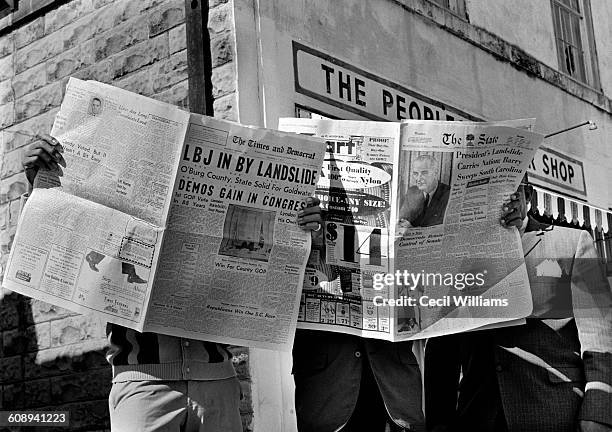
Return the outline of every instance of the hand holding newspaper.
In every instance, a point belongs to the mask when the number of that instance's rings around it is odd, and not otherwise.
[[[105,319],[134,329],[240,345],[287,350],[291,348],[296,322],[303,274],[310,247],[310,234],[300,229],[295,221],[307,198],[313,195],[323,158],[324,143],[316,139],[235,124],[181,111],[175,107],[100,83],[71,79],[51,134],[62,144],[67,167],[62,172],[41,170],[36,177],[35,188],[23,209],[3,284],[8,289],[81,313],[101,313]]]
[[[327,152],[317,190],[324,209],[325,239],[318,248],[314,247],[306,270],[300,310],[298,328],[334,331],[394,341],[423,338],[515,323],[532,312],[531,295],[518,232],[500,227],[501,203],[516,189],[543,137],[530,131],[533,119],[491,123],[422,121],[395,123],[299,119],[281,119],[279,129],[326,138]]]

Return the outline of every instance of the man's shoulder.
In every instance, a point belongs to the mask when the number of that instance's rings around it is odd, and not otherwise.
[[[435,194],[436,200],[442,201],[446,201],[449,198],[450,194],[450,186],[444,183],[440,182],[439,181]]]
[[[549,239],[557,241],[561,241],[562,240],[566,242],[576,244],[580,241],[588,240],[593,241],[590,235],[587,231],[579,229],[572,228],[542,224],[543,226],[542,231],[546,233],[545,236]]]
[[[530,242],[536,239],[541,240],[541,246],[545,252],[551,257],[571,257],[579,253],[581,254],[586,253],[589,255],[597,254],[594,250],[594,241],[589,232],[584,230],[579,229],[542,224],[536,225],[539,229],[534,229],[532,222],[530,221],[528,230],[523,236],[523,242]]]

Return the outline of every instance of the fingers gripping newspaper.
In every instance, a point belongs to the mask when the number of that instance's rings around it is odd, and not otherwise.
[[[67,167],[61,172],[40,170],[34,190],[24,206],[3,283],[6,288],[77,312],[102,314],[105,320],[139,330],[241,345],[287,350],[291,347],[298,310],[303,273],[310,247],[310,235],[297,227],[297,212],[304,206],[305,198],[313,195],[323,157],[324,142],[319,140],[226,122],[195,114],[105,84],[71,79],[51,134],[62,144]]]
[[[531,296],[518,230],[500,227],[501,204],[518,186],[543,137],[531,132],[533,119],[491,123],[419,121],[395,123],[299,119],[280,119],[280,130],[322,137],[327,141],[327,151],[316,193],[324,207],[325,230],[313,246],[306,271],[297,328],[334,331],[393,341],[417,339],[496,326],[515,324],[532,312]]]

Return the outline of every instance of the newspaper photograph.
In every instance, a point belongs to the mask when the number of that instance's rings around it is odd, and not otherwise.
[[[310,234],[297,226],[297,214],[305,205],[305,199],[314,194],[324,153],[323,140],[236,124],[186,112],[169,105],[100,83],[71,79],[51,134],[63,145],[66,168],[38,172],[34,189],[23,208],[3,284],[5,288],[76,312],[101,314],[105,320],[134,329],[225,343],[282,350],[290,350],[297,320],[303,275],[310,248]]]
[[[517,187],[543,137],[530,132],[534,120],[520,120],[494,123],[407,121],[400,124],[333,120],[281,119],[278,127],[282,130],[322,137],[327,141],[327,153],[316,194],[324,204],[325,238],[322,247],[313,246],[304,281],[298,328],[333,331],[394,341],[416,339],[514,323],[531,314],[531,299],[518,230],[504,229],[499,222],[502,203]],[[366,170],[370,179],[381,183],[358,183],[354,174]],[[335,173],[335,183],[325,179],[326,172]],[[478,238],[487,239],[485,244],[474,242]]]

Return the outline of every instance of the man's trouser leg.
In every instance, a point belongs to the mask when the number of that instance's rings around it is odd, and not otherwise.
[[[241,432],[242,428],[239,410],[240,402],[240,385],[236,377],[221,380],[201,381],[130,381],[114,383],[109,396],[109,404],[112,432]]]
[[[354,410],[347,424],[342,428],[340,432],[385,432],[388,417],[383,400],[370,367],[366,362],[364,362],[358,400]]]

